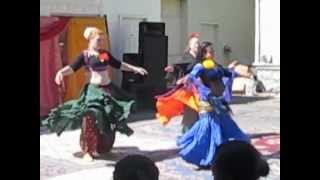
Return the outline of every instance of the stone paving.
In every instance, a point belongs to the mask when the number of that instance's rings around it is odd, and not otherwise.
[[[48,132],[45,128],[40,128],[40,180],[70,180],[74,179],[81,180],[108,180],[112,179],[112,174],[115,162],[128,154],[142,154],[147,156],[155,161],[160,170],[160,180],[208,180],[213,178],[210,170],[199,170],[194,166],[185,162],[178,156],[175,141],[181,130],[180,122],[182,117],[176,117],[168,126],[162,127],[156,119],[151,119],[130,122],[129,126],[136,132],[130,137],[117,133],[115,144],[111,152],[104,157],[93,162],[85,162],[75,155],[80,152],[79,141],[80,130],[64,132],[60,137]],[[268,160],[271,168],[271,172],[268,177],[260,179],[276,180],[280,179],[280,101],[279,97],[270,98],[258,97],[237,97],[231,106],[234,113],[234,118],[241,128],[255,138],[253,140],[258,141],[275,133],[278,139],[268,141],[275,143],[278,150],[272,154],[262,152]],[[137,116],[131,119],[141,119]]]

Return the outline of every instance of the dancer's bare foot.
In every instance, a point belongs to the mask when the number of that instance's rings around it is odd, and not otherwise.
[[[101,157],[102,154],[97,152],[93,152],[92,155],[93,158],[97,158]]]
[[[87,162],[91,162],[95,160],[93,158],[89,153],[85,153],[87,154],[84,154],[83,159],[84,160]]]

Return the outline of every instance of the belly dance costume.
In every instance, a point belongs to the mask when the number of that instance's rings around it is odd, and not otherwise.
[[[56,132],[59,137],[65,129],[76,129],[81,127],[80,144],[82,150],[84,154],[88,153],[93,157],[95,157],[102,153],[108,152],[112,148],[115,138],[115,131],[129,135],[133,133],[132,129],[128,127],[126,121],[129,115],[133,103],[123,90],[111,83],[104,85],[94,85],[89,83],[84,86],[79,99],[68,101],[58,107],[53,109],[44,123],[51,131]],[[99,57],[91,56],[89,57],[86,50],[77,57],[74,63],[69,66],[75,71],[84,66],[90,71],[105,71],[108,65],[112,66],[119,69],[121,65],[121,62],[117,60],[107,51],[101,51]]]
[[[177,138],[177,145],[179,149],[179,155],[187,162],[200,166],[212,166],[213,164],[216,151],[216,148],[222,143],[229,140],[238,140],[249,141],[248,136],[239,128],[230,115],[230,109],[223,96],[214,96],[212,90],[201,81],[198,78],[204,75],[209,78],[220,78],[231,75],[228,70],[219,65],[216,67],[211,69],[207,69],[200,63],[194,66],[188,77],[189,77],[187,84],[180,88],[180,90],[174,92],[170,92],[164,95],[157,97],[157,116],[162,124],[166,124],[169,123],[171,118],[181,113],[182,106],[188,106],[198,112],[198,119],[189,130]]]

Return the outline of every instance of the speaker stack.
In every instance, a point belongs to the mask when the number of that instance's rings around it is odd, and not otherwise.
[[[130,88],[132,84],[136,84],[143,83],[143,78],[141,75],[126,71],[123,71],[122,82],[122,88],[128,91],[132,91],[131,90]],[[123,55],[123,62],[125,62],[129,64],[131,64],[135,66],[142,66],[141,60],[139,54],[131,53],[126,53],[124,54]]]
[[[123,77],[122,83],[122,87],[135,95],[138,106],[138,108],[154,108],[155,103],[154,96],[165,92],[166,88],[165,75],[164,69],[167,65],[168,49],[168,38],[165,34],[165,24],[157,22],[141,22],[139,25],[139,50],[138,54],[124,54],[123,58],[124,62],[143,67],[148,71],[148,75],[145,77],[131,73],[124,72]]]

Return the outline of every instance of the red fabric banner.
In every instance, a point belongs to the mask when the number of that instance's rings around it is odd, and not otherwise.
[[[44,17],[40,18],[40,41],[47,40],[51,38],[52,38],[60,33],[64,30],[70,19],[69,17]]]

